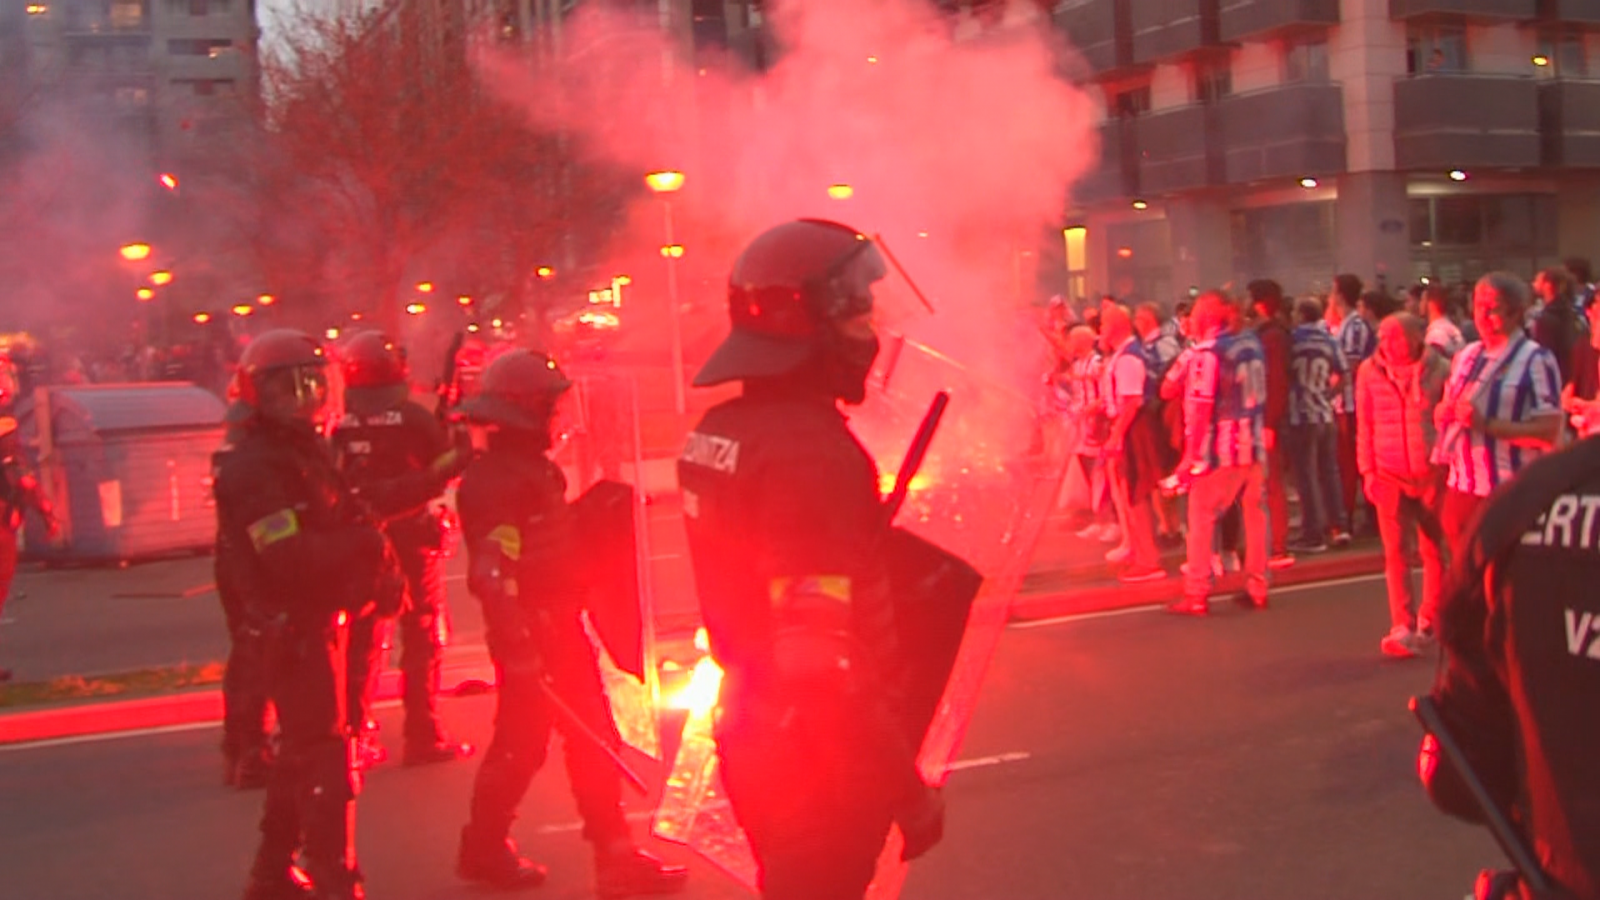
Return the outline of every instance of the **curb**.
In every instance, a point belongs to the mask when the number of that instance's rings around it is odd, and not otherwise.
[[[1020,595],[1011,602],[1010,615],[1011,621],[1026,621],[1152,605],[1178,599],[1182,586],[1181,577],[1170,577],[1160,582],[1130,585],[1101,581],[1076,589],[1045,591]],[[1369,552],[1364,549],[1330,558],[1301,558],[1292,567],[1272,572],[1272,584],[1283,587],[1382,573],[1384,564],[1382,551]],[[1215,581],[1213,595],[1223,595],[1243,591],[1245,587],[1243,574],[1231,573]]]
[[[0,746],[220,721],[224,710],[219,687],[128,699],[96,701],[92,699],[0,712]],[[1177,577],[1153,584],[1123,585],[1105,579],[1106,567],[1096,566],[1035,573],[1009,607],[1011,621],[1027,621],[1151,605],[1175,599],[1182,583]],[[1383,570],[1382,552],[1362,549],[1332,558],[1301,560],[1290,568],[1273,572],[1273,583],[1282,587],[1377,573]],[[455,660],[446,662],[441,671],[441,694],[456,695],[469,682],[493,683],[496,677],[485,646],[457,647]],[[687,632],[663,632],[663,658],[692,658]],[[375,702],[391,701],[400,698],[400,672],[388,669],[381,674]],[[1243,589],[1243,577],[1232,573],[1216,582],[1215,593],[1223,594]],[[1077,588],[1059,588],[1074,581],[1088,582]]]

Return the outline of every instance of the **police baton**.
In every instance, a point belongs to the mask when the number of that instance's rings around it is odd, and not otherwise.
[[[649,788],[643,779],[633,770],[612,745],[589,726],[559,695],[545,677],[538,677],[538,684],[554,709],[569,728],[568,737],[575,735],[587,741],[604,753],[618,772],[639,795],[648,796]]]
[[[935,395],[913,438],[896,476],[894,488],[885,502],[886,521],[891,525],[907,498],[911,481],[923,464],[930,445],[951,397],[947,391],[939,391]]]
[[[1487,827],[1526,885],[1538,896],[1548,896],[1551,890],[1550,882],[1519,834],[1491,796],[1448,727],[1432,697],[1418,696],[1411,699],[1409,707],[1427,733],[1433,735],[1445,756],[1454,767],[1481,810]]]

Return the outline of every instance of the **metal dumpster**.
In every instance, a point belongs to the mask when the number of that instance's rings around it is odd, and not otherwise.
[[[53,545],[45,539],[41,523],[31,514],[24,534],[29,558],[62,562],[118,562],[183,552],[206,552],[215,540],[215,512],[211,489],[210,456],[222,444],[224,404],[216,395],[188,382],[51,387],[37,392],[28,430],[37,454],[40,479],[56,508],[62,527],[62,541]]]

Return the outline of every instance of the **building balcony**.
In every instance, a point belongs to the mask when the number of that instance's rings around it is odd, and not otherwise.
[[[1319,28],[1340,23],[1339,0],[1220,0],[1218,21],[1219,39],[1226,42],[1234,42],[1290,33],[1304,29]]]
[[[1538,84],[1539,121],[1542,143],[1542,163],[1549,167],[1600,168],[1600,81],[1557,80]]]
[[[1131,59],[1134,64],[1148,64],[1167,58],[1184,55],[1219,42],[1218,29],[1219,0],[1128,0],[1131,37]]]
[[[1541,20],[1593,26],[1600,26],[1600,0],[1536,0],[1538,15]]]
[[[1137,120],[1125,118],[1107,122],[1100,126],[1100,153],[1098,165],[1073,186],[1071,194],[1074,203],[1091,204],[1117,199],[1136,198],[1140,194]]]
[[[1099,74],[1129,67],[1131,63],[1131,35],[1128,23],[1128,0],[1081,0],[1072,4],[1059,6],[1053,14],[1054,25],[1065,33],[1072,44],[1082,55],[1094,73]]]
[[[1157,195],[1220,185],[1226,180],[1221,137],[1221,115],[1217,106],[1194,104],[1138,118],[1139,185],[1146,194]]]
[[[1395,140],[1396,168],[1404,170],[1446,170],[1479,167],[1510,168],[1535,167],[1540,163],[1540,138],[1537,82],[1529,78],[1462,75],[1436,75],[1399,80],[1395,84]]]
[[[1297,178],[1343,172],[1346,164],[1342,89],[1336,84],[1299,83],[1226,97],[1218,103],[1221,119],[1221,149],[1227,182],[1237,184],[1283,178]]]
[[[1539,0],[1389,0],[1390,18],[1395,19],[1408,19],[1440,16],[1463,17],[1473,22],[1520,21],[1530,20],[1536,17]]]

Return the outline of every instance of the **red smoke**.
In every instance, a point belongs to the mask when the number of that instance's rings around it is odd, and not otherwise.
[[[758,232],[783,220],[806,216],[832,218],[883,238],[940,312],[928,318],[895,277],[879,288],[885,327],[906,330],[966,363],[978,365],[1018,385],[1037,381],[1037,349],[1016,346],[1015,306],[1034,299],[1031,271],[1040,243],[1062,216],[1069,185],[1095,161],[1094,108],[1084,93],[1055,76],[1061,49],[1044,20],[956,42],[948,20],[923,0],[790,0],[765,4],[778,58],[768,73],[752,75],[727,59],[687,59],[655,26],[587,7],[563,25],[561,58],[535,70],[507,57],[484,60],[487,79],[542,126],[564,129],[590,153],[627,170],[683,170],[686,186],[673,199],[676,241],[686,246],[683,301],[724,332],[723,294],[727,271],[739,249]],[[661,265],[662,213],[656,197],[644,196],[613,248],[618,271],[638,271]],[[841,183],[853,188],[849,200],[831,199],[826,189]],[[642,279],[633,303],[651,304],[649,284]]]

